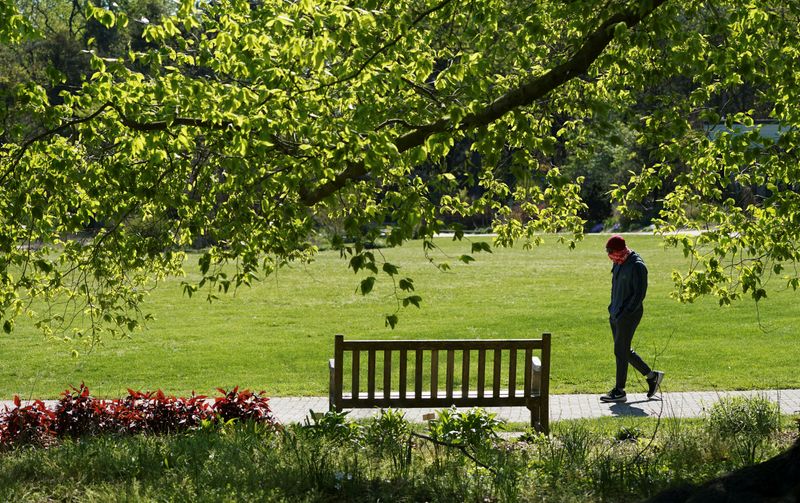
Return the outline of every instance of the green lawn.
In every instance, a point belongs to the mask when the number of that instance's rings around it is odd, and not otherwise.
[[[400,324],[393,330],[384,327],[383,317],[395,309],[388,281],[378,281],[374,293],[364,298],[356,292],[360,277],[353,274],[335,252],[322,252],[314,264],[285,269],[259,284],[208,305],[203,296],[184,297],[179,279],[163,282],[151,295],[147,305],[157,318],[146,331],[136,333],[131,340],[106,340],[104,345],[76,359],[69,356],[69,346],[46,339],[20,319],[14,334],[0,337],[0,398],[19,395],[54,398],[68,385],[85,381],[96,396],[120,396],[129,387],[144,389],[161,388],[171,393],[210,392],[216,386],[262,389],[271,395],[325,395],[327,391],[327,360],[332,356],[333,334],[340,333],[353,338],[532,338],[547,330],[553,334],[552,392],[556,393],[601,392],[612,386],[613,358],[606,310],[610,288],[610,264],[602,247],[607,236],[589,236],[572,251],[550,239],[544,246],[528,251],[519,248],[495,250],[492,254],[478,254],[476,263],[462,264],[455,259],[469,247],[444,238],[436,241],[451,258],[452,272],[440,272],[425,260],[420,243],[380,251],[406,275],[413,277],[423,301],[421,309],[408,308],[400,312]],[[776,290],[756,307],[750,300],[721,309],[714,298],[684,306],[669,298],[672,270],[686,263],[680,251],[663,248],[660,239],[645,235],[631,235],[628,244],[643,255],[650,271],[650,288],[645,305],[645,316],[633,343],[639,353],[668,374],[663,386],[666,391],[713,389],[800,388],[800,377],[795,369],[800,353],[797,337],[800,320],[796,294],[775,280],[770,284]],[[644,390],[644,383],[632,374],[629,390]]]

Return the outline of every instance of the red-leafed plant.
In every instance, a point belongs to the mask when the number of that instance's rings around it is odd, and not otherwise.
[[[128,389],[129,395],[122,402],[129,410],[139,414],[127,414],[127,431],[145,431],[155,433],[162,433],[175,432],[199,427],[203,420],[213,419],[213,414],[204,396],[193,394],[186,399],[164,394],[160,389],[154,392],[144,392]],[[118,409],[115,414],[125,413]]]
[[[47,408],[42,401],[37,400],[23,407],[19,396],[14,395],[14,408],[10,410],[6,409],[5,413],[0,418],[0,445],[23,445],[28,444],[42,446],[50,444],[54,433],[52,428],[55,420],[55,414]]]
[[[265,422],[275,423],[271,410],[268,404],[269,398],[264,396],[264,391],[256,393],[246,390],[239,391],[238,386],[229,391],[220,388],[216,389],[224,396],[220,397],[216,397],[212,409],[225,421],[229,421],[233,419],[240,420],[253,420]]]
[[[104,409],[110,420],[111,430],[117,433],[124,434],[133,434],[145,431],[145,427],[146,423],[144,414],[141,410],[131,407],[126,398],[125,400],[116,399],[104,403]]]
[[[113,430],[113,422],[104,401],[95,399],[90,394],[88,387],[82,382],[79,388],[72,386],[63,392],[55,410],[55,421],[54,430],[57,435],[64,436],[76,437],[109,431]]]
[[[75,437],[110,432],[121,434],[148,433],[173,433],[200,427],[204,421],[210,422],[235,420],[265,423],[274,428],[278,427],[263,391],[256,393],[247,390],[239,391],[238,386],[230,391],[218,388],[223,396],[215,398],[212,406],[206,396],[192,394],[188,399],[167,395],[161,390],[145,392],[128,389],[128,396],[122,399],[108,400],[99,400],[92,397],[87,386],[82,382],[78,388],[73,386],[64,391],[53,412],[48,410],[44,403],[38,400],[23,407],[19,396],[14,398],[15,407],[0,414],[0,446],[28,444],[47,445],[58,437]]]

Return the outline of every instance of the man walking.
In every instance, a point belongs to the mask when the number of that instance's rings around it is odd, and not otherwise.
[[[631,347],[632,339],[643,314],[643,303],[647,288],[647,269],[641,257],[635,252],[628,248],[623,237],[619,235],[614,235],[606,242],[606,251],[613,263],[612,276],[611,302],[608,309],[611,329],[614,342],[614,351],[616,362],[616,383],[614,388],[599,399],[604,402],[626,402],[625,389],[629,364],[646,377],[648,386],[647,397],[652,398],[664,377],[664,372],[652,370]]]

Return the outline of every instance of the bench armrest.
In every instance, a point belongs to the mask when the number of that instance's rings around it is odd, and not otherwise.
[[[541,393],[542,367],[541,361],[538,357],[534,356],[531,360],[531,392],[537,394]]]

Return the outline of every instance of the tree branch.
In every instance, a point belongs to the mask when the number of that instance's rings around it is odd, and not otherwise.
[[[186,126],[190,126],[214,130],[224,130],[234,126],[231,121],[217,122],[197,118],[187,117],[176,117],[169,121],[138,122],[127,117],[120,108],[115,105],[111,104],[112,108],[117,112],[123,125],[131,129],[142,132],[159,131],[167,130],[171,125]]]
[[[6,171],[0,177],[0,184],[4,183],[7,177],[12,173],[27,150],[33,144],[43,139],[59,133],[73,126],[81,123],[90,121],[101,114],[105,110],[113,105],[108,101],[90,115],[66,122],[53,129],[45,131],[29,139],[23,143]]]
[[[425,86],[417,84],[406,77],[402,77],[403,81],[413,87],[417,92],[417,93],[430,99],[437,103],[439,106],[443,106],[443,103],[439,100],[434,91],[434,89],[429,88]]]
[[[488,125],[514,109],[529,105],[577,76],[586,72],[591,65],[603,52],[614,37],[614,27],[619,23],[624,23],[629,29],[635,27],[667,0],[642,0],[628,10],[611,16],[595,30],[587,36],[579,49],[567,60],[544,74],[530,79],[518,87],[509,91],[496,99],[481,110],[468,115],[459,124],[452,124],[448,116],[435,122],[422,126],[395,139],[394,143],[400,153],[424,144],[425,140],[433,134],[450,131],[462,131]],[[300,195],[302,203],[311,206],[339,190],[350,181],[363,177],[368,173],[368,167],[362,162],[352,162],[336,177],[312,190],[302,191]]]
[[[411,431],[410,436],[427,440],[435,444],[451,448],[457,449],[479,466],[487,470],[496,475],[497,475],[497,470],[493,467],[481,461],[474,455],[468,451],[465,445],[452,443],[439,440],[427,435]]]
[[[346,82],[355,78],[363,72],[376,57],[383,53],[396,44],[406,35],[402,33],[382,46],[365,60],[358,68],[345,76],[328,83],[322,84],[316,87],[301,92],[315,92],[319,90]],[[412,28],[431,14],[443,8],[453,0],[444,0],[419,14],[409,25],[408,29]]]

